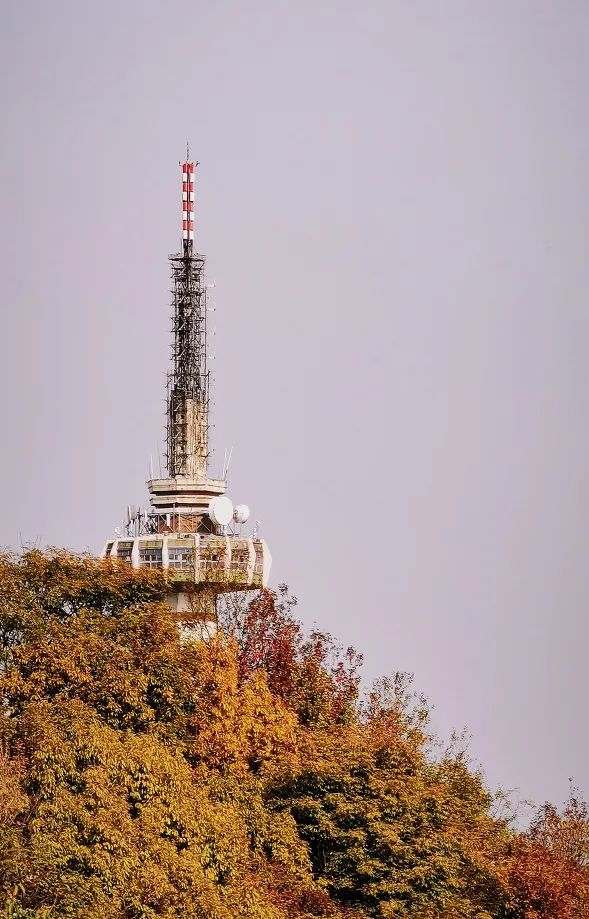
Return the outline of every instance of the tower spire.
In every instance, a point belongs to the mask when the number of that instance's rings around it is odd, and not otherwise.
[[[187,159],[182,165],[182,253],[170,256],[173,289],[172,316],[172,368],[168,376],[167,422],[167,451],[168,471],[170,478],[183,477],[203,480],[207,475],[208,441],[209,373],[207,367],[206,289],[203,278],[205,258],[193,252],[194,230],[194,182],[195,164]]]
[[[187,256],[192,253],[194,234],[194,184],[195,164],[189,161],[189,146],[187,143],[187,156],[186,160],[182,165],[182,230],[183,252]]]

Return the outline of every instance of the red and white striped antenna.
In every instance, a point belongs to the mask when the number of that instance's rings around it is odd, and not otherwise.
[[[198,164],[190,161],[189,147],[187,143],[186,158],[185,162],[181,164],[182,172],[182,229],[183,249],[185,254],[191,254],[193,246],[194,236],[194,180],[195,168]]]

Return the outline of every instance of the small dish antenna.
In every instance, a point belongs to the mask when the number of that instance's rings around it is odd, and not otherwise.
[[[233,519],[236,523],[241,524],[246,523],[250,516],[250,510],[248,506],[244,504],[240,504],[235,506],[233,514]]]
[[[234,509],[231,501],[227,496],[220,495],[212,498],[209,504],[208,512],[211,519],[217,526],[227,526],[233,518]]]

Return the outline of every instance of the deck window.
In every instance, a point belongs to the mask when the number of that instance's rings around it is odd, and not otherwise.
[[[145,568],[162,568],[162,551],[161,547],[157,548],[149,547],[140,548],[139,555],[140,567]]]
[[[169,563],[169,567],[180,570],[190,569],[192,565],[193,548],[189,547],[171,547],[168,549]]]

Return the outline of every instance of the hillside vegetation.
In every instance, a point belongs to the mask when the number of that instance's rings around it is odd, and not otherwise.
[[[182,644],[164,599],[164,584],[160,574],[58,553],[33,552],[0,561],[0,917],[16,919],[154,919],[159,916],[202,919],[294,919],[298,917],[426,917],[430,919],[574,919],[589,916],[589,824],[585,805],[572,795],[562,813],[545,804],[527,833],[518,833],[505,816],[505,802],[490,795],[458,746],[441,749],[429,735],[427,707],[401,675],[381,680],[364,700],[358,699],[360,658],[352,650],[340,652],[328,635],[302,633],[286,590],[260,593],[245,609],[224,607],[222,634],[207,643]]]

